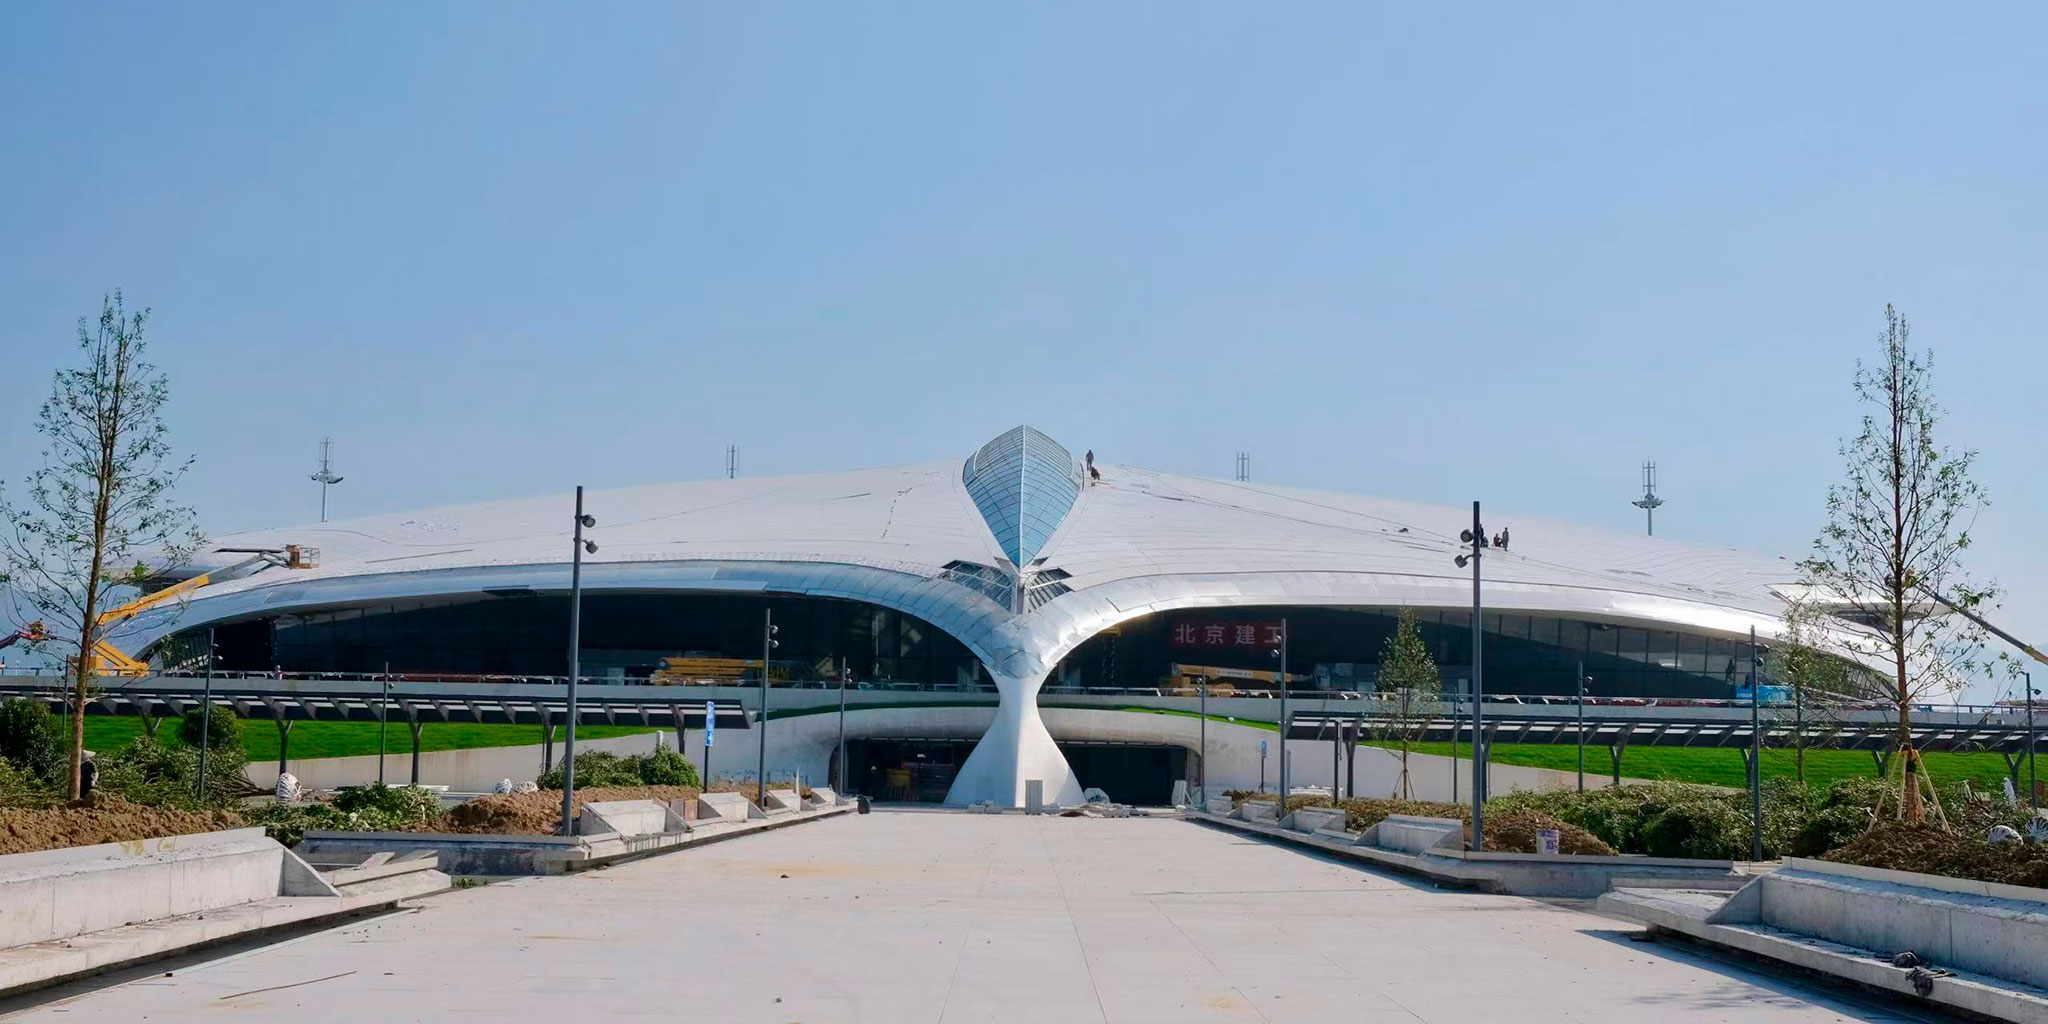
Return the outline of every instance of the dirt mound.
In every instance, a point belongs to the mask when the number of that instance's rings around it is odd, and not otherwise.
[[[1613,848],[1586,830],[1540,813],[1525,811],[1514,811],[1496,815],[1488,814],[1485,822],[1486,851],[1537,853],[1537,830],[1554,829],[1559,833],[1559,853],[1570,855],[1610,856],[1617,854]],[[1466,838],[1469,844],[1469,826]]]
[[[1403,799],[1348,798],[1338,803],[1346,811],[1346,828],[1351,831],[1362,831],[1395,814],[1411,816],[1460,819],[1469,817],[1469,807],[1455,804]]]
[[[190,834],[240,827],[245,823],[238,815],[224,811],[193,812],[131,804],[116,797],[101,795],[96,806],[40,809],[10,808],[0,809],[0,855]]]
[[[1881,824],[1841,847],[1824,855],[1822,859],[1857,865],[2035,887],[2048,888],[2048,847],[2017,844],[1993,846],[1977,837],[1950,833],[1929,825]]]
[[[554,834],[560,825],[562,793],[558,790],[542,790],[535,793],[481,796],[452,808],[439,820],[423,826],[424,831],[489,834]],[[576,790],[576,805],[579,809],[586,802],[648,799],[666,801],[699,796],[697,787],[677,786],[641,786],[637,787],[602,787]]]

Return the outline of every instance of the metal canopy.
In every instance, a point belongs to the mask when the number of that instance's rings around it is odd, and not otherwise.
[[[1582,725],[1587,746],[1623,747],[1644,746],[1749,749],[1755,734],[1748,719],[1671,710],[1652,715],[1640,713],[1626,717],[1589,714]],[[1882,752],[1891,749],[1897,730],[1897,722],[1880,712],[1850,719],[1813,720],[1802,723],[1766,719],[1762,724],[1762,745],[1767,748],[1811,747]],[[1965,721],[1948,720],[1959,716],[1942,715],[1916,721],[1911,731],[1915,748],[1925,752],[1995,751],[2009,755],[2025,753],[2028,733],[2017,712],[2009,716],[1984,716]],[[1580,724],[1572,707],[1550,707],[1539,713],[1511,712],[1497,706],[1487,708],[1486,731],[1492,744],[1574,744],[1580,741]],[[1290,739],[1331,740],[1342,726],[1362,725],[1365,736],[1389,725],[1388,716],[1362,711],[1349,713],[1315,712],[1291,716]],[[1471,742],[1470,718],[1436,716],[1413,723],[1411,734],[1420,742]]]
[[[387,694],[377,681],[240,679],[215,680],[212,701],[232,708],[244,719],[347,721],[375,722],[382,720],[490,724],[567,724],[567,711],[560,687],[532,684],[393,683]],[[644,686],[587,685],[579,690],[578,724],[703,728],[707,700]],[[89,715],[177,717],[201,705],[203,685],[198,679],[149,677],[100,689],[86,709]],[[61,686],[0,684],[0,698],[40,699],[61,713],[69,693]],[[719,729],[749,729],[755,712],[727,702],[717,709]]]

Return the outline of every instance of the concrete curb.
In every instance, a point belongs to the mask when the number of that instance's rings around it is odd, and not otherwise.
[[[1652,931],[1788,965],[1839,981],[1903,997],[1908,1001],[2021,1024],[2048,1024],[2048,991],[1964,970],[1935,979],[1928,995],[1922,996],[1914,989],[1909,971],[1877,959],[1872,951],[1761,924],[1711,924],[1710,903],[1688,893],[1665,890],[1618,889],[1600,898],[1598,911],[1642,924]],[[1696,894],[1717,902],[1724,894]]]
[[[736,822],[700,822],[690,831],[630,836],[613,833],[575,836],[384,832],[307,831],[300,847],[309,858],[322,860],[352,855],[363,856],[382,851],[438,853],[443,867],[450,875],[508,877],[572,873],[804,823],[855,811],[852,804],[788,813]]]
[[[1733,872],[1730,862],[1637,857],[1552,857],[1534,854],[1483,853],[1476,856],[1459,851],[1409,853],[1363,844],[1363,838],[1344,833],[1340,839],[1325,831],[1305,833],[1271,824],[1244,821],[1203,811],[1190,810],[1182,813],[1187,820],[1223,829],[1249,833],[1452,887],[1509,895],[1536,897],[1594,898],[1608,891],[1616,877],[1648,877],[1675,883],[1698,878],[1704,885],[1726,887]]]
[[[117,845],[143,852],[133,860],[157,859],[142,868],[158,867],[172,854],[191,865],[184,880],[168,883],[191,887],[194,855],[236,858],[245,848],[266,844],[283,857],[282,872],[276,862],[265,860],[253,866],[225,858],[204,869],[216,876],[224,872],[268,876],[274,895],[25,943],[0,950],[0,997],[18,994],[251,937],[361,916],[393,908],[402,900],[446,890],[450,881],[429,856],[319,874],[288,850],[263,837],[259,828]],[[97,847],[28,854],[33,866],[69,868],[62,857],[93,858]],[[148,874],[125,880],[109,875],[102,884],[116,886],[161,884]],[[101,856],[98,871],[109,872]]]

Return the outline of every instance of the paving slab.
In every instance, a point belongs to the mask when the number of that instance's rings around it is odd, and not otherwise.
[[[517,879],[422,900],[418,912],[354,925],[95,991],[46,993],[41,1005],[7,1004],[7,1021],[215,1021],[229,1016],[310,1024],[375,1020],[561,1020],[606,1019],[759,1022],[1134,1022],[1171,1021],[1521,1022],[1882,1021],[1918,1019],[1901,1008],[1720,961],[1688,948],[1627,941],[1631,927],[1570,904],[1447,890],[1168,817],[1104,819],[879,810],[578,875]]]

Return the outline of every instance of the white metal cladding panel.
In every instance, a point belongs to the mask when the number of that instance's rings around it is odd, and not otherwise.
[[[1070,586],[1081,589],[1132,577],[1230,572],[1250,573],[1356,571],[1439,579],[1468,578],[1454,563],[1458,531],[1469,526],[1468,510],[1181,477],[1115,466],[1104,469],[1104,481],[1092,487],[1046,552],[1047,564],[1071,573]],[[1485,552],[1487,581],[1573,586],[1725,604],[1775,614],[1778,603],[1770,587],[1792,581],[1797,571],[1789,560],[1594,531],[1571,525],[1510,518],[1497,511],[1488,515],[1488,530],[1510,529],[1510,549]]]
[[[1045,568],[1067,571],[1067,592],[1019,619],[985,595],[938,577],[950,560],[996,564],[997,544],[962,482],[959,461],[792,477],[723,480],[594,491],[586,499],[601,550],[585,564],[592,589],[773,590],[851,598],[909,611],[946,630],[1002,671],[1037,672],[1108,624],[1156,611],[1202,606],[1315,604],[1462,607],[1470,601],[1469,574],[1452,563],[1470,510],[1178,476],[1104,464],[1101,483],[1087,487],[1044,547]],[[291,608],[458,593],[508,585],[562,590],[568,585],[569,498],[557,495],[233,535],[213,547],[272,547],[295,542],[323,549],[317,570],[272,570],[205,589],[189,607],[137,621],[144,641],[186,624]],[[1796,575],[1789,561],[1505,516],[1496,510],[1485,525],[1513,533],[1510,549],[1485,552],[1486,600],[1489,607],[1740,633],[1754,623],[1773,633],[1782,606],[1771,590]],[[202,564],[223,565],[241,556],[212,552]]]

